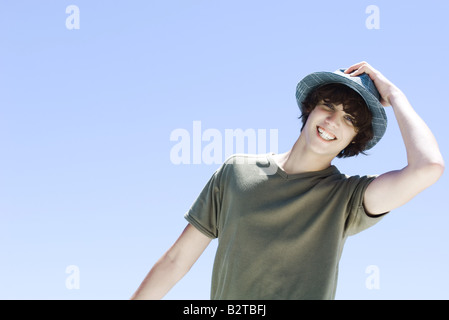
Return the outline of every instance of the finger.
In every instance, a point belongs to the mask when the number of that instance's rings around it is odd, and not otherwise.
[[[368,64],[364,61],[357,63],[353,65],[346,69],[345,73],[347,74],[351,73],[356,70],[360,68],[362,66],[366,64]]]
[[[353,77],[355,76],[358,76],[364,73],[369,74],[369,68],[365,65],[360,66],[357,70],[356,70],[349,75]]]
[[[361,75],[365,73],[366,74],[374,81],[376,78],[377,70],[372,67],[368,64],[367,63],[363,65],[358,69],[354,72],[349,75],[352,76],[357,76]]]

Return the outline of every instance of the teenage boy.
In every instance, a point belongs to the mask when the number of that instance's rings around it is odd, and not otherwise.
[[[316,72],[305,77],[297,86],[296,97],[302,113],[303,128],[292,149],[283,154],[255,155],[234,155],[215,172],[185,217],[189,223],[174,245],[156,263],[133,296],[132,299],[160,299],[185,275],[213,238],[219,239],[213,270],[211,299],[333,299],[335,295],[339,261],[346,238],[375,224],[388,212],[406,203],[420,192],[437,181],[443,173],[444,163],[434,136],[426,125],[413,109],[404,94],[378,71],[365,62],[334,72]],[[407,165],[403,168],[376,176],[345,176],[330,162],[336,157],[351,157],[371,148],[382,138],[386,128],[385,106],[392,106],[407,152]]]

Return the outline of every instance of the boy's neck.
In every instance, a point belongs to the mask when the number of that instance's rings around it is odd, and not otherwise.
[[[308,150],[307,146],[304,142],[300,136],[291,149],[285,153],[275,155],[275,159],[279,167],[288,174],[295,174],[307,172],[320,171],[325,169],[331,166],[331,163],[334,157],[329,157],[324,155],[320,155],[312,152]]]

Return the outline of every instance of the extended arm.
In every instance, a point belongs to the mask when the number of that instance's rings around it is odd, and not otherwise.
[[[203,234],[189,223],[178,239],[173,245],[156,263],[145,278],[131,299],[135,300],[148,299],[161,299],[190,269],[212,240]]]
[[[346,72],[355,76],[364,72],[368,74],[375,84],[382,97],[381,103],[385,106],[391,105],[398,123],[407,153],[407,165],[402,169],[388,172],[381,175],[372,182],[367,188],[364,198],[365,209],[371,214],[381,214],[403,205],[419,193],[436,182],[444,172],[444,162],[434,135],[412,107],[405,95],[379,72],[363,61],[349,68]]]

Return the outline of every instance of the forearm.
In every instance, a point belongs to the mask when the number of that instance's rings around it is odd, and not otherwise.
[[[161,299],[190,269],[211,241],[211,239],[204,235],[193,226],[188,224],[181,235],[171,248],[163,255],[153,267],[143,281],[140,286],[134,294],[131,299]]]
[[[133,300],[153,300],[162,299],[175,284],[186,274],[187,270],[186,270],[178,265],[170,258],[168,254],[164,254],[160,259],[153,267],[147,275],[137,290],[131,298]]]
[[[405,95],[399,90],[395,90],[389,97],[390,104],[393,108],[401,133],[407,153],[407,157],[408,167],[414,170],[441,170],[445,165],[436,140],[429,128],[412,107]]]
[[[378,71],[373,68],[366,62],[361,62],[350,67],[344,72],[356,76],[367,73],[373,81],[381,97],[380,101],[383,106],[392,105],[403,138],[407,153],[408,169],[413,168],[413,170],[434,167],[441,171],[444,167],[444,163],[435,138],[430,130],[424,122],[415,111],[404,94],[392,83],[387,79]]]
[[[404,94],[378,71],[365,62],[361,62],[348,68],[345,72],[355,76],[365,73],[369,75],[373,81],[381,97],[380,102],[383,106],[392,106],[403,139],[407,154],[407,164],[404,168],[383,173],[376,178],[367,188],[364,195],[364,205],[366,210],[372,214],[381,214],[392,210],[406,203],[419,193],[437,181],[441,176],[444,170],[444,162],[435,138],[429,128],[413,108]]]

